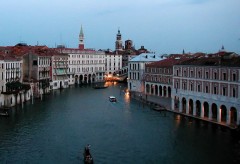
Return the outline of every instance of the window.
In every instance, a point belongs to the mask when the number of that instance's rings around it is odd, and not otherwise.
[[[198,71],[198,78],[201,78],[201,71]]]
[[[236,81],[236,74],[235,72],[232,76],[232,80],[235,81]]]
[[[176,88],[179,88],[179,83],[177,81],[176,86]]]
[[[188,71],[184,70],[184,77],[187,77],[187,72]]]
[[[209,90],[207,85],[205,88],[205,92],[208,93],[209,93]]]
[[[191,83],[190,86],[190,90],[193,91],[193,83]]]
[[[33,65],[37,65],[38,64],[37,60],[33,60]]]
[[[236,91],[234,87],[232,90],[232,96],[235,97],[236,97]]]
[[[217,78],[217,74],[218,73],[214,72],[214,77],[215,81]]]
[[[176,76],[180,75],[179,74],[179,71],[177,69],[176,71]]]
[[[214,86],[214,91],[213,89],[214,94],[217,94],[217,88],[218,87]]]
[[[198,84],[197,87],[198,90],[196,91],[200,92],[201,90],[200,84]]]
[[[210,78],[209,77],[209,72],[206,72],[206,79]]]
[[[186,83],[183,83],[183,89],[186,90]]]
[[[190,71],[190,76],[193,77],[194,77],[193,72],[193,70]]]
[[[223,80],[227,80],[227,78],[226,73],[223,73]]]
[[[226,96],[226,87],[223,87],[222,90],[222,95],[225,96]]]

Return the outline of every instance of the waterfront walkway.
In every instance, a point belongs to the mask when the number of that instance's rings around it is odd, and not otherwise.
[[[161,97],[152,95],[148,95],[143,93],[133,92],[131,92],[131,98],[135,99],[143,103],[145,103],[151,106],[152,105],[156,105],[154,104],[160,105],[166,108],[166,110],[172,112],[183,115],[189,117],[190,117],[204,121],[210,122],[216,124],[227,127],[231,129],[240,129],[235,125],[229,125],[224,122],[219,123],[217,120],[211,120],[207,118],[203,118],[195,116],[180,112],[176,110],[172,110],[171,107],[171,98]]]

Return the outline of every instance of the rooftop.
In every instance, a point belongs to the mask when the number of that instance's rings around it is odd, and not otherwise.
[[[160,55],[149,53],[143,53],[131,59],[130,62],[151,62],[163,60],[164,58]]]

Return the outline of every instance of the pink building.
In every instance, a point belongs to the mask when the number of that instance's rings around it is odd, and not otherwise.
[[[148,64],[146,64],[145,75],[144,73],[145,85],[145,94],[148,94],[163,97],[167,97],[171,98],[171,94],[173,81],[173,65],[180,63],[180,62],[188,60],[188,58],[186,57],[176,57],[175,56],[159,61]]]

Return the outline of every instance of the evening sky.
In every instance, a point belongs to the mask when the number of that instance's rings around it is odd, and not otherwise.
[[[85,37],[85,48],[105,49],[109,48],[114,50],[117,31],[120,29],[122,36],[123,44],[126,39],[131,39],[136,49],[143,45],[148,49],[154,52],[162,54],[165,53],[181,53],[183,49],[187,52],[207,52],[205,53],[217,52],[223,45],[227,51],[231,51],[240,53],[240,0],[5,0],[0,2],[0,46],[11,46],[20,42],[24,42],[30,45],[46,45],[50,47],[55,47],[56,45],[63,44],[68,47],[74,48],[78,46],[78,36],[82,25]]]

